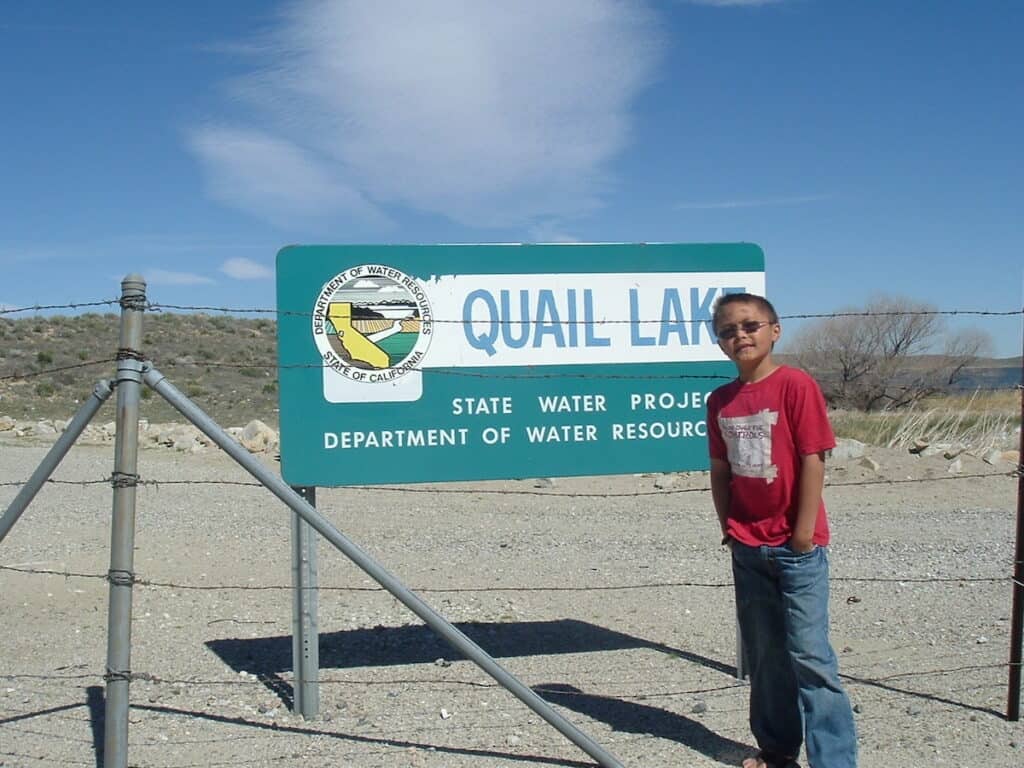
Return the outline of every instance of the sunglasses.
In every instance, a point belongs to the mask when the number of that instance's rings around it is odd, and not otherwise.
[[[735,325],[726,326],[720,329],[716,332],[717,338],[721,340],[730,340],[735,338],[741,329],[748,336],[755,333],[765,326],[775,324],[771,321],[745,321]]]

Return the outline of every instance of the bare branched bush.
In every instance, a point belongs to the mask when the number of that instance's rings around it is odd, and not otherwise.
[[[987,333],[973,328],[948,334],[944,318],[930,304],[899,297],[879,297],[862,308],[846,308],[839,313],[865,313],[828,318],[802,328],[788,348],[799,364],[818,378],[826,398],[833,406],[870,411],[907,407],[926,397],[947,391],[962,378],[965,368],[982,356],[990,354],[992,343]]]

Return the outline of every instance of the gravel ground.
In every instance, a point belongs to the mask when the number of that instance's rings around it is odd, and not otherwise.
[[[429,492],[320,489],[317,504],[333,523],[626,766],[735,766],[752,748],[746,721],[747,687],[734,677],[735,631],[728,559],[719,542],[705,474],[627,476],[435,486]],[[591,766],[591,759],[470,662],[460,657],[329,544],[320,543],[321,715],[308,721],[289,711],[291,673],[290,512],[264,489],[243,486],[167,484],[143,486],[138,493],[133,632],[129,764],[146,768],[196,766]],[[950,475],[945,459],[871,448],[878,472],[852,461],[830,465],[826,496],[833,524],[832,638],[856,709],[863,768],[926,765],[985,767],[1024,765],[1024,725],[1006,720],[1012,560],[1017,481],[1001,468],[964,456],[961,476]],[[109,546],[110,486],[48,484],[0,546],[0,766],[101,766]],[[250,478],[218,452],[187,455],[161,449],[141,453],[140,474],[150,481],[245,481]],[[108,477],[113,463],[110,447],[74,447],[54,478],[78,481]],[[0,443],[0,483],[26,480],[47,448],[22,441]],[[15,497],[17,486],[0,486],[0,511]],[[536,494],[608,494],[594,498]]]

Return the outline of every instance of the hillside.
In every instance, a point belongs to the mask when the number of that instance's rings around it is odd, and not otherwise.
[[[144,318],[143,353],[169,380],[224,426],[243,425],[255,418],[277,425],[276,329],[274,320],[191,314],[147,313]],[[17,419],[70,418],[99,379],[111,378],[116,368],[114,360],[118,346],[120,316],[94,313],[68,317],[36,317],[13,320],[0,318],[0,413]],[[142,389],[141,417],[153,422],[182,420],[172,408],[146,387]],[[96,417],[100,421],[114,420],[113,398]]]

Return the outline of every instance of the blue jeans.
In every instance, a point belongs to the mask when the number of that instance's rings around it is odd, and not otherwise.
[[[796,758],[804,740],[810,768],[855,768],[857,757],[856,735],[851,706],[839,680],[837,659],[828,639],[828,557],[822,546],[802,555],[785,546],[749,547],[734,541],[731,551],[739,626],[750,677],[750,727],[760,749]]]

